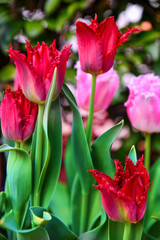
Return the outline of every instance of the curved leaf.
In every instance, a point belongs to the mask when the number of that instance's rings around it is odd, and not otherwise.
[[[51,240],[53,239],[56,240],[76,240],[77,238],[77,236],[70,230],[66,226],[63,222],[62,222],[56,217],[52,215],[51,214],[52,218],[50,222],[48,222],[48,223],[45,228],[46,228],[47,231]]]
[[[46,210],[42,208],[42,212],[41,210],[40,212],[38,207],[31,207],[30,210],[31,212],[32,222],[34,226],[44,226],[50,221],[52,217],[51,216],[47,211],[46,213]]]
[[[50,88],[45,105],[43,119],[43,139],[42,162],[42,168],[40,176],[38,188],[38,192],[40,192],[41,196],[41,206],[48,208],[49,203],[55,190],[59,175],[61,163],[62,149],[62,135],[61,116],[59,99],[57,98],[52,104],[53,95],[53,94],[55,90],[56,76],[57,72],[56,69],[55,69],[52,81]],[[52,105],[52,108],[50,112],[50,109],[51,105]],[[33,154],[34,156],[34,152],[33,150]]]
[[[4,215],[4,216],[1,220],[1,224],[7,229],[16,233],[17,233],[18,239],[21,240],[28,240],[32,239],[45,240],[50,240],[50,239],[47,232],[45,228],[41,227],[37,227],[30,229],[23,230],[19,230],[17,226],[17,223],[14,217],[13,211],[12,211],[9,213]]]
[[[82,186],[82,190],[84,193],[88,193],[88,191],[91,187],[92,181],[90,174],[88,174],[87,170],[94,168],[93,167],[92,161],[87,141],[85,133],[81,116],[76,104],[75,98],[67,86],[64,84],[62,89],[65,96],[72,110],[73,114],[72,132],[71,136],[73,151],[74,157],[79,175],[80,181]]]
[[[58,97],[52,104],[49,116],[49,129],[48,129],[50,144],[51,148],[50,149],[50,158],[45,176],[44,182],[43,185],[41,192],[41,205],[46,208],[48,208],[49,202],[50,202],[52,198],[58,181],[60,170],[61,165],[62,149],[62,131],[61,114],[59,98]]]
[[[5,190],[7,199],[10,199],[11,204],[13,207],[14,213],[19,224],[20,224],[23,218],[23,215],[25,211],[25,207],[31,193],[32,186],[31,181],[32,183],[31,168],[31,159],[28,153],[22,149],[16,148],[11,147],[7,145],[4,145],[0,147],[0,151],[9,151],[9,153],[7,165],[7,171],[6,188]],[[6,211],[9,211],[11,207],[10,204],[6,206]]]
[[[79,237],[78,239],[81,240],[88,240],[103,239],[99,236],[101,236],[101,232],[104,225],[106,221],[106,214],[104,210],[102,208],[101,215],[101,219],[99,225],[97,227],[90,231],[86,232]]]
[[[112,177],[114,176],[115,172],[115,168],[113,160],[111,159],[110,152],[111,146],[119,134],[123,126],[124,121],[123,120],[117,124],[95,140],[91,147],[91,153],[94,166],[97,170],[104,172],[108,175]]]

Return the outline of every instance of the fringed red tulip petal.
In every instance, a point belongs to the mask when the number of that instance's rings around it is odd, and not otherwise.
[[[62,51],[58,51],[55,45],[55,41],[49,46],[43,42],[40,46],[39,42],[33,49],[30,44],[27,40],[26,42],[27,55],[23,54],[18,51],[13,50],[11,46],[8,51],[10,56],[14,61],[17,68],[17,72],[20,84],[21,87],[25,95],[30,101],[35,102],[39,104],[45,103],[48,93],[53,76],[55,67],[58,67],[60,73],[59,73],[57,78],[56,83],[54,94],[54,100],[59,94],[63,84],[66,67],[66,63],[70,54],[69,50],[71,46],[67,47],[65,46]]]
[[[125,172],[119,161],[115,161],[116,169],[115,179],[112,179],[107,175],[103,173],[96,170],[88,170],[93,176],[99,185],[96,185],[95,188],[100,190],[102,204],[106,212],[110,218],[115,221],[126,222],[137,222],[141,220],[144,215],[146,207],[147,197],[149,186],[150,177],[146,169],[143,164],[143,157],[137,161],[135,166],[132,161],[127,157],[125,163],[125,168],[126,166]]]
[[[56,99],[58,95],[59,95],[62,88],[65,74],[66,67],[67,61],[69,57],[69,55],[72,53],[69,53],[71,46],[64,46],[63,50],[60,53],[60,62],[57,68],[57,74],[55,88],[53,95],[53,99]]]
[[[35,103],[30,102],[24,95],[21,89],[19,87],[16,91],[12,91],[8,88],[4,97],[1,104],[1,126],[3,135],[7,138],[16,142],[19,142],[27,140],[32,134],[34,130],[37,117],[38,109],[37,104]]]

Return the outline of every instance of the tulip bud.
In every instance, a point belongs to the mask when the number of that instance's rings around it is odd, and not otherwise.
[[[27,140],[32,134],[34,130],[37,117],[38,109],[37,104],[35,103],[30,102],[24,95],[21,89],[19,87],[17,91],[12,91],[10,90],[12,89],[8,88],[2,101],[1,106],[1,124],[2,132],[4,136],[5,137],[16,142],[21,142]]]

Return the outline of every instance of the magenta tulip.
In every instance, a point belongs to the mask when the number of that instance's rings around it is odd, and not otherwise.
[[[127,156],[125,163],[125,171],[118,160],[115,161],[116,171],[115,178],[113,179],[104,173],[96,170],[88,170],[93,176],[98,183],[98,185],[94,185],[96,189],[100,190],[101,196],[101,201],[104,208],[109,218],[114,221],[118,221],[127,223],[131,222],[135,223],[139,221],[143,218],[146,208],[147,197],[148,193],[150,177],[146,169],[143,164],[143,157],[139,159],[135,166],[132,161]]]
[[[38,109],[37,103],[33,103],[28,100],[24,95],[21,89],[19,88],[15,91],[11,91],[9,87],[6,91],[5,95],[1,103],[1,124],[2,134],[7,138],[16,142],[21,142],[27,140],[32,134],[34,130],[37,117]]]
[[[119,85],[119,77],[116,72],[112,69],[109,70],[109,71],[103,74],[98,75],[96,81],[96,85],[94,103],[94,109],[95,113],[97,111],[106,110],[109,106],[117,89]],[[77,98],[76,96],[78,107],[87,111],[89,111],[90,97],[91,93],[92,75],[88,73],[83,72],[81,69],[80,62],[77,62],[76,66],[77,70]]]
[[[76,29],[78,45],[78,50],[81,67],[84,72],[90,73],[96,75],[107,72],[113,65],[114,59],[116,52],[117,48],[123,43],[127,41],[127,36],[136,31],[140,31],[137,29],[128,29],[124,34],[120,33],[116,24],[114,17],[107,17],[102,23],[98,24],[97,16],[95,13],[95,18],[91,20],[90,26],[83,22],[79,21],[76,22]]]
[[[17,78],[19,79],[20,85],[26,97],[31,101],[40,104],[44,103],[46,100],[52,79],[54,72],[56,66],[57,68],[57,74],[55,88],[53,96],[53,100],[56,99],[60,92],[63,85],[67,61],[70,54],[69,51],[71,46],[65,46],[62,51],[58,51],[55,45],[55,41],[48,47],[46,43],[42,42],[42,46],[38,43],[33,49],[29,43],[28,40],[26,45],[27,53],[27,57],[26,55],[12,49],[12,45],[8,51],[10,58],[13,59],[17,69],[17,74],[18,74]]]
[[[152,73],[148,73],[150,74],[141,75],[137,77],[133,77],[128,85],[129,89],[129,96],[127,102],[125,103],[127,114],[132,125],[135,129],[142,132],[149,133],[160,132],[160,77],[156,76]]]

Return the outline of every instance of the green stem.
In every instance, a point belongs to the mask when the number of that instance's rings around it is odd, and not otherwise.
[[[150,160],[151,146],[151,134],[150,133],[146,133],[145,138],[145,146],[144,161],[144,166],[146,167],[147,171],[149,171],[150,165]]]
[[[15,142],[15,148],[20,148],[20,142]]]
[[[131,223],[125,223],[123,236],[123,240],[129,240],[130,239],[130,235]]]
[[[34,202],[33,200],[34,206],[39,206],[40,202],[40,193],[38,191],[38,187],[42,164],[41,162],[42,158],[42,142],[43,124],[43,120],[44,104],[39,104],[38,107],[39,107],[37,127],[37,137],[36,142],[35,159],[35,170],[34,177],[35,175],[34,182]]]
[[[94,105],[95,90],[96,84],[96,77],[97,77],[96,75],[92,75],[92,81],[91,92],[90,101],[89,114],[87,123],[86,134],[89,147],[91,142],[92,136],[92,129],[93,121]]]
[[[80,227],[80,234],[84,233],[86,229],[87,212],[88,204],[88,194],[82,192],[82,196],[81,207],[81,212]]]
[[[108,216],[108,240],[110,240],[110,220]]]

